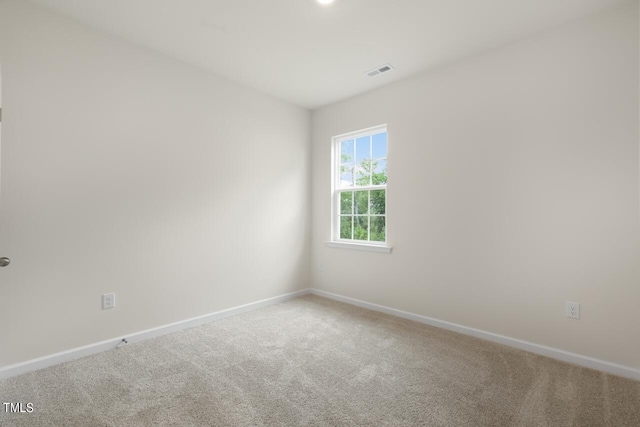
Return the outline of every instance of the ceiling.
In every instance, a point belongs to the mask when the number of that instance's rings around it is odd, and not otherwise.
[[[36,3],[118,36],[195,65],[295,104],[311,109],[326,105],[481,51],[505,44],[561,23],[608,8],[624,1],[616,0],[337,0],[330,6],[322,6],[313,0],[31,0]],[[387,63],[392,64],[396,70],[370,78],[364,72]]]

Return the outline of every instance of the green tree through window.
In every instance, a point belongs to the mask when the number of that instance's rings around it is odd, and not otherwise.
[[[387,173],[387,133],[385,128],[378,128],[369,132],[361,132],[347,136],[338,138],[336,146],[338,153],[337,158],[339,174],[335,185],[337,206],[336,212],[337,226],[337,239],[372,242],[386,242],[386,195]]]

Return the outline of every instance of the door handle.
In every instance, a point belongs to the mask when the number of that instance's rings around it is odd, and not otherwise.
[[[0,257],[0,267],[5,267],[9,265],[10,263],[10,259],[6,257]]]

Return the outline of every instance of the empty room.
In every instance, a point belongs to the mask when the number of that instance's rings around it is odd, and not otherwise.
[[[0,426],[640,426],[640,0],[0,0]]]

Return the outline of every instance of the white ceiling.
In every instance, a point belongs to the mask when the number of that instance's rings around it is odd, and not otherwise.
[[[312,109],[352,96],[480,51],[504,44],[553,26],[618,4],[624,0],[336,0],[332,6],[321,6],[312,0],[31,0],[36,3],[71,16],[92,26],[201,67],[298,105]],[[389,62],[397,69],[370,79],[364,72]]]

